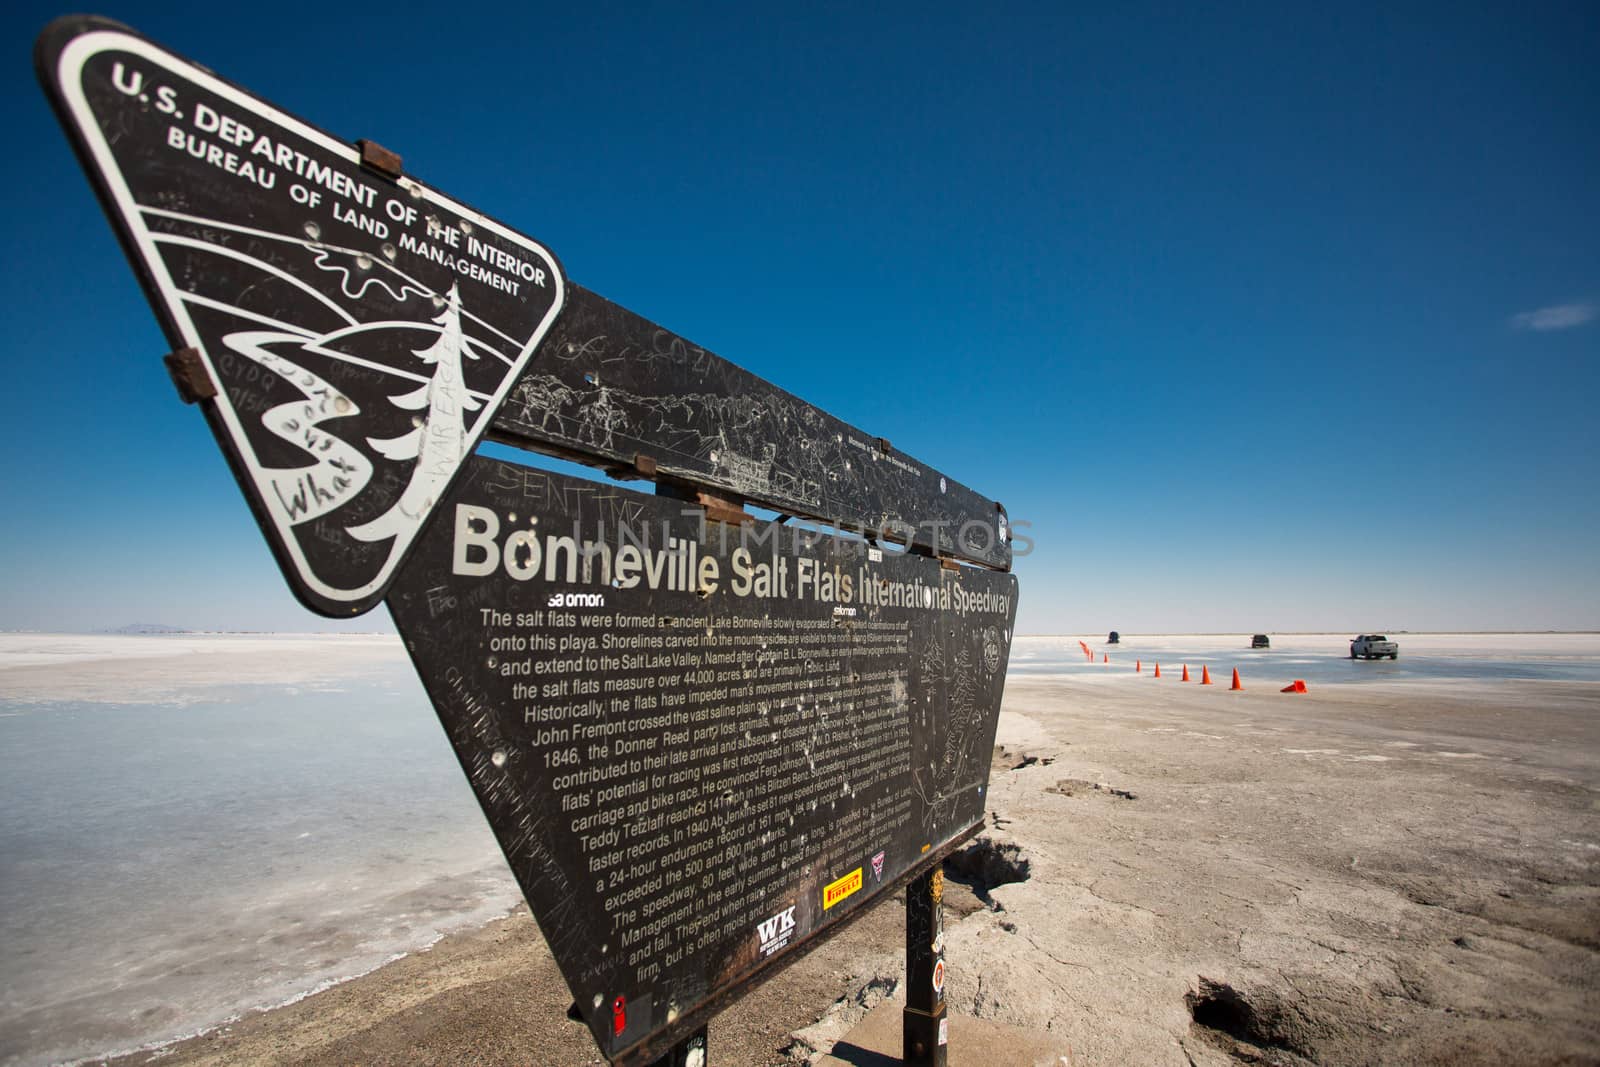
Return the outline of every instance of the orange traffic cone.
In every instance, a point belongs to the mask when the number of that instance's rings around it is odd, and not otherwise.
[[[1283,688],[1280,692],[1287,693],[1307,693],[1306,683],[1302,680],[1296,680],[1289,685]]]
[[[1232,680],[1230,691],[1239,691],[1243,689],[1238,671],[1235,667],[1233,671]]]
[[[1155,664],[1154,677],[1159,678],[1161,677],[1161,673],[1159,663]]]
[[[1108,664],[1109,662],[1108,655],[1103,653],[1102,664]]]
[[[1183,667],[1181,681],[1186,682],[1190,681],[1189,671],[1186,663]]]
[[[1201,685],[1211,685],[1213,684],[1209,676],[1209,671],[1207,666],[1203,664],[1202,673]]]
[[[1136,673],[1142,673],[1142,660],[1136,660]]]

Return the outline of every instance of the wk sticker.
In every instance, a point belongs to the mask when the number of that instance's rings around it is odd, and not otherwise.
[[[786,946],[797,925],[794,915],[796,908],[792,906],[758,924],[758,935],[760,943],[760,950],[763,957],[769,956]]]
[[[823,888],[823,909],[827,910],[844,900],[862,888],[863,880],[862,869],[859,867]]]
[[[558,314],[566,294],[559,265],[544,247],[415,181],[363,167],[358,150],[111,22],[73,17],[50,25],[35,55],[42,80],[175,348],[195,348],[217,392],[206,404],[208,419],[293,590],[306,605],[330,617],[356,614],[378,603],[408,551]]]

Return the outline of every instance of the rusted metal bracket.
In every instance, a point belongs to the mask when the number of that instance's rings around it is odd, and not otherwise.
[[[880,452],[887,454],[892,451],[892,446],[889,440],[883,437],[877,437],[876,444]]]
[[[703,508],[708,520],[736,526],[752,521],[754,517],[745,511],[742,501],[723,497],[700,490],[695,490],[691,499]]]
[[[216,385],[210,376],[197,348],[186,347],[170,353],[162,358],[182,401],[186,404],[194,404],[201,401],[215,398],[218,393]]]
[[[754,516],[744,511],[744,501],[736,497],[716,495],[695,485],[669,479],[656,481],[656,495],[678,499],[702,508],[707,520],[737,526],[754,520]],[[637,457],[635,466],[644,457]],[[654,474],[654,465],[652,460],[651,470]]]
[[[939,557],[940,565],[942,569],[954,571],[959,571],[961,566],[955,559],[948,557]]]
[[[636,453],[630,466],[613,466],[605,468],[607,474],[614,479],[622,481],[637,480],[645,480],[656,481],[658,477],[658,465],[654,458],[641,453]]]
[[[364,167],[393,180],[398,180],[403,174],[401,156],[368,139],[359,139],[356,143],[360,151],[360,163]]]

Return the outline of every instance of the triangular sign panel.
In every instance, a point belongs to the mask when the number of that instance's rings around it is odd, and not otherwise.
[[[209,420],[294,591],[309,608],[336,617],[361,613],[380,601],[404,557],[562,307],[566,286],[557,260],[541,245],[414,180],[343,142],[112,22],[73,16],[50,25],[35,51],[39,74],[175,348],[194,348],[217,393],[205,403]]]

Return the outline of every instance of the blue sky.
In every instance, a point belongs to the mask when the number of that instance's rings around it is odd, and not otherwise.
[[[1038,544],[1019,564],[1022,632],[1600,628],[1600,418],[1600,6],[1410,4],[1399,10],[1260,3],[1222,11],[1125,5],[1068,14],[913,5],[875,8],[529,6],[509,15],[414,16],[402,7],[272,4],[257,12],[125,6],[105,12],[341,136],[372,138],[402,153],[408,170],[546,243],[579,282],[701,343],[1003,501]],[[33,78],[28,49],[56,8],[14,3],[4,15],[13,152],[3,175],[10,228],[4,256],[13,456],[0,467],[0,628],[92,629],[150,620],[197,628],[312,629],[327,625],[291,600],[198,412],[178,404],[158,362],[165,342]]]

